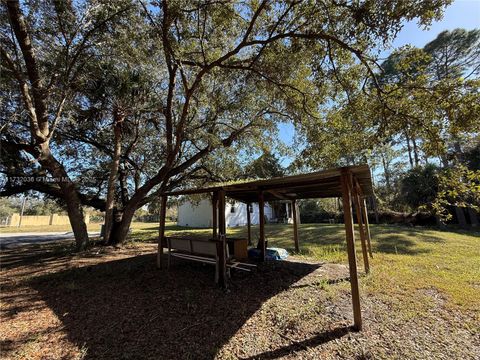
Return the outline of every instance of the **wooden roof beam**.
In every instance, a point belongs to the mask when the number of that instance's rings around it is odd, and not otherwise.
[[[286,194],[280,192],[276,190],[266,190],[266,192],[270,193],[270,194],[275,196],[282,200],[294,200],[294,197],[289,196]]]

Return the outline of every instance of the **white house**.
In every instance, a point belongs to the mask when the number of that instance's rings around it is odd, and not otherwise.
[[[178,216],[177,223],[179,226],[194,227],[202,227],[206,228],[212,226],[212,201],[203,198],[198,204],[187,201],[178,206]],[[247,205],[244,203],[227,201],[225,205],[226,226],[229,227],[243,226],[247,225]],[[257,203],[253,203],[250,208],[251,224],[259,224],[259,207]],[[270,205],[266,203],[264,210],[265,215],[268,221],[274,220],[274,212]]]

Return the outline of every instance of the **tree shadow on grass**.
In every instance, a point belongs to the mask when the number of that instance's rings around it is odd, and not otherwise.
[[[414,228],[403,226],[377,226],[373,228],[372,235],[372,240],[373,251],[389,254],[418,255],[431,252],[430,248],[425,248],[424,245],[430,243],[441,243],[445,242],[445,239],[439,236],[433,234],[428,231],[433,229],[425,228]]]
[[[428,248],[422,247],[422,243],[435,243],[444,242],[445,239],[430,232],[428,228],[416,228],[404,226],[386,225],[372,226],[373,251],[381,253],[416,255],[430,252]],[[300,254],[306,256],[318,256],[317,250],[322,250],[326,253],[346,252],[345,230],[343,224],[301,224],[299,228],[300,248]],[[291,253],[296,253],[293,240],[293,225],[279,224],[267,224],[266,229],[266,236],[269,246],[284,248]],[[169,231],[174,231],[178,234],[186,234],[190,231],[205,230],[194,235],[199,236],[209,236],[208,229],[199,229],[180,227],[171,224]],[[246,227],[228,229],[232,237],[246,237]],[[258,240],[258,226],[252,226],[252,237],[254,245]],[[356,242],[360,240],[356,223]],[[153,237],[150,241],[157,241]]]
[[[426,254],[431,251],[427,245],[446,242],[445,237],[436,234],[437,228],[412,227],[397,225],[373,225],[371,229],[373,251],[378,253],[393,254],[416,255]],[[300,250],[300,255],[317,257],[322,255],[322,250],[326,255],[341,252],[346,252],[345,230],[343,224],[301,224],[299,228]],[[269,246],[284,248],[291,253],[295,253],[292,225],[280,224],[267,224],[266,229],[266,236]],[[229,233],[235,237],[246,237],[246,227],[230,228]],[[181,233],[198,230],[191,228],[183,228],[171,224],[169,230]],[[258,226],[252,226],[252,237],[254,245],[258,240]],[[355,223],[357,247],[360,247],[358,229]],[[475,233],[462,231],[461,234],[475,235]],[[209,235],[208,229],[204,229],[204,234]]]
[[[35,278],[30,284],[61,320],[70,340],[87,351],[85,359],[132,359],[147,358],[170,359],[212,359],[219,350],[266,301],[317,269],[320,265],[297,262],[274,262],[263,265],[255,273],[235,273],[229,291],[223,290],[214,285],[214,269],[210,266],[176,260],[169,271],[155,269],[155,255],[144,255],[131,258],[63,271]],[[326,333],[311,341],[315,342],[344,334],[344,330],[334,334]],[[272,354],[262,354],[267,358],[272,358]],[[279,354],[289,350],[284,348]]]
[[[398,235],[394,235],[392,236],[386,236],[377,238],[372,250],[376,253],[381,252],[381,253],[392,254],[417,255],[427,253],[431,250],[419,248],[417,244],[413,241],[404,236]]]

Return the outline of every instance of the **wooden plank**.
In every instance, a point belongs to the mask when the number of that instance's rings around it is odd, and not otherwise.
[[[281,191],[275,190],[268,190],[267,192],[274,196],[276,198],[283,200],[292,200],[292,197],[286,195],[286,194],[279,192]]]
[[[238,260],[244,260],[248,259],[248,240],[246,239],[240,239],[233,242],[233,244],[234,258]],[[228,241],[230,240],[229,238]]]
[[[211,193],[217,191],[218,191],[224,187],[218,186],[211,186],[213,187],[197,188],[193,188],[180,190],[164,192],[163,195],[175,196],[182,195],[189,195],[207,193]]]
[[[247,223],[248,241],[248,245],[252,245],[251,236],[251,216],[250,209],[252,205],[251,203],[247,203]]]
[[[361,241],[361,245],[365,271],[367,274],[370,272],[368,256],[366,240],[366,231],[365,231],[361,207],[360,202],[360,196],[356,187],[354,192],[353,190],[353,199],[359,231]]]
[[[291,203],[292,208],[293,226],[293,232],[294,238],[295,250],[298,254],[299,250],[299,246],[298,227],[297,206],[297,204],[295,200],[292,200]]]
[[[265,261],[266,248],[265,239],[265,225],[264,204],[264,195],[263,191],[259,191],[258,193],[259,215],[259,234],[260,240],[259,238],[260,244],[260,261]]]
[[[158,248],[157,251],[157,268],[161,269],[162,267],[163,244],[165,235],[165,226],[166,214],[167,200],[167,196],[165,195],[160,198],[161,204],[159,224]]]
[[[369,226],[368,214],[366,204],[366,202],[365,197],[361,202],[362,211],[363,217],[365,221],[365,225],[367,238],[368,249],[370,257],[373,258],[373,255],[371,245],[371,238]]]
[[[210,264],[216,264],[216,263],[215,259],[207,257],[199,256],[192,255],[188,254],[181,253],[171,252],[171,256],[193,261],[198,261]]]
[[[352,296],[352,301],[354,320],[354,329],[361,330],[362,326],[362,321],[360,303],[360,299],[358,279],[355,248],[354,239],[354,230],[352,212],[351,203],[352,201],[349,174],[346,170],[341,175],[342,193],[342,198],[344,214],[345,230],[346,234],[347,250],[349,265],[350,280]]]
[[[218,214],[219,240],[220,240],[217,244],[217,248],[219,263],[218,270],[219,274],[218,279],[219,285],[225,288],[227,286],[226,279],[226,233],[225,210],[225,192],[223,189],[218,191]]]

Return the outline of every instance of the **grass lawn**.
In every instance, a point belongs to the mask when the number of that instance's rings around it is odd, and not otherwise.
[[[158,225],[135,223],[129,243],[120,249],[94,247],[80,254],[73,254],[70,246],[50,244],[2,252],[2,284],[1,299],[2,319],[0,326],[3,358],[102,358],[251,359],[296,358],[313,359],[355,358],[418,359],[452,358],[475,359],[480,358],[480,233],[380,225],[371,227],[374,257],[371,261],[371,273],[360,277],[361,297],[364,331],[357,333],[350,331],[352,315],[346,253],[343,224],[302,224],[299,229],[301,254],[293,254],[292,225],[268,225],[266,231],[269,246],[283,247],[291,252],[290,261],[264,264],[253,274],[233,274],[230,290],[226,292],[213,286],[213,267],[176,260],[169,272],[155,270],[155,239],[158,233]],[[209,229],[186,229],[167,223],[167,235],[189,232],[208,237]],[[240,227],[227,230],[233,236],[246,236],[246,228]],[[361,250],[357,242],[357,261],[362,273]],[[253,239],[258,238],[258,229],[253,226]]]
[[[480,287],[480,232],[450,231],[389,225],[371,225],[373,258],[372,271],[375,275],[365,278],[368,285],[366,290],[390,294],[400,291],[413,292],[420,289],[434,288],[443,293],[448,299],[447,303],[473,310],[480,308],[480,298],[478,294]],[[335,263],[348,263],[343,224],[303,224],[299,226],[300,254],[294,254],[293,258]],[[266,236],[269,247],[279,247],[287,249],[290,253],[294,253],[294,246],[292,236],[292,225],[271,224],[266,226]],[[132,240],[138,242],[151,240],[158,232],[156,225],[150,227],[139,223],[134,225]],[[211,233],[211,229],[199,229],[183,228],[167,222],[166,235],[182,234],[208,237]],[[228,228],[228,234],[235,237],[247,237],[246,227]],[[359,243],[359,236],[357,232],[357,264],[361,267],[363,263]],[[258,226],[252,226],[252,238],[254,242],[258,241]]]

